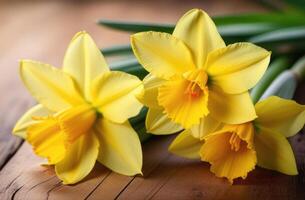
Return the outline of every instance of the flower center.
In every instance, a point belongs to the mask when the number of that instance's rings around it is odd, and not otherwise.
[[[68,141],[71,142],[75,141],[77,138],[83,134],[85,134],[90,130],[94,123],[96,119],[97,115],[96,116],[96,111],[89,105],[84,104],[84,105],[77,106],[66,110],[61,113],[59,113],[59,115],[55,117],[57,120],[60,126],[62,131],[66,133],[68,137]]]
[[[89,105],[84,105],[76,106],[57,113],[54,115],[46,117],[34,117],[32,118],[38,122],[28,127],[27,132],[27,141],[32,145],[34,150],[36,154],[40,156],[48,159],[49,163],[53,164],[58,162],[64,158],[67,150],[70,144],[74,143],[78,138],[84,134],[88,133],[92,127],[96,119],[96,111]]]
[[[238,135],[235,133],[233,133],[230,138],[229,142],[231,146],[231,150],[238,151],[240,148],[240,143],[242,142]]]
[[[251,122],[249,122],[245,123],[236,125],[225,125],[224,128],[225,129],[229,132],[231,133],[231,135],[229,141],[230,147],[232,151],[238,151],[245,146],[245,147],[249,149],[253,148],[253,144],[254,130],[253,126]]]
[[[185,94],[187,94],[191,97],[192,97],[196,98],[201,96],[207,88],[206,84],[208,79],[208,77],[206,73],[202,70],[193,70],[195,71],[191,71],[184,74],[185,79],[188,81],[189,81],[189,83],[185,91]]]
[[[203,92],[203,91],[198,84],[194,82],[190,82],[189,85],[188,85],[186,90],[185,93],[186,94],[190,95],[190,96],[195,98],[200,96]]]
[[[200,151],[201,160],[209,162],[211,165],[211,171],[220,177],[227,177],[232,184],[234,179],[240,177],[245,178],[250,171],[253,170],[257,162],[257,158],[256,153],[253,142],[254,135],[254,131],[253,127],[252,122],[247,122],[247,123],[231,125],[225,125],[219,130],[213,133],[209,134],[204,137],[204,143]]]
[[[29,128],[29,131],[32,135],[34,132],[41,132],[38,134],[47,136],[47,135],[60,133],[63,135],[65,142],[72,143],[83,134],[86,134],[91,128],[95,121],[97,116],[95,111],[92,106],[86,104],[77,106],[67,109],[52,116],[42,118],[34,117],[32,118],[40,122],[32,126],[37,128]]]
[[[181,125],[185,128],[189,128],[195,124],[199,124],[201,118],[209,114],[208,105],[208,95],[209,93],[208,88],[206,85],[208,76],[206,74],[203,70],[195,70],[184,73],[182,76],[176,76],[169,80],[163,83],[158,89],[158,101],[159,105],[163,107],[165,112],[172,121]]]

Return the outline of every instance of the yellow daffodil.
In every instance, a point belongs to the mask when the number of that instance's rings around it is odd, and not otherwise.
[[[226,46],[211,18],[204,11],[197,9],[193,9],[186,13],[178,22],[172,34],[157,32],[143,32],[132,35],[131,42],[134,53],[140,63],[150,73],[144,80],[145,93],[140,99],[149,109],[146,124],[148,131],[157,134],[168,134],[176,132],[184,128],[189,128],[195,125],[200,126],[207,124],[213,127],[218,125],[218,121],[229,123],[242,123],[252,120],[256,117],[253,105],[248,93],[248,89],[254,86],[263,75],[269,63],[270,57],[270,53],[264,49],[249,43],[237,43]]]
[[[273,96],[257,103],[255,108],[258,118],[253,121],[240,124],[232,125],[227,124],[219,126],[214,132],[207,134],[202,134],[200,139],[196,138],[191,135],[191,130],[185,130],[174,140],[170,147],[170,151],[178,155],[189,158],[201,158],[202,161],[208,161],[211,165],[211,171],[219,177],[226,177],[232,184],[234,179],[240,177],[245,178],[250,171],[254,169],[256,164],[261,167],[268,169],[275,170],[288,175],[297,175],[297,169],[294,155],[290,145],[286,138],[294,135],[303,128],[305,121],[305,105],[297,104],[295,101],[282,99],[278,97]]]
[[[142,106],[136,97],[142,92],[143,88],[141,81],[137,77],[121,72],[111,72],[108,67],[102,54],[90,36],[85,32],[79,32],[73,38],[65,54],[62,70],[39,62],[24,60],[20,61],[20,75],[25,85],[32,95],[39,103],[23,115],[14,128],[13,133],[24,138],[33,146],[34,153],[48,160],[48,164],[55,165],[55,171],[64,184],[73,184],[83,179],[94,167],[96,160],[117,173],[128,175],[133,175],[141,173],[142,161],[141,145],[136,132],[132,128],[128,121],[129,118],[138,114]]]

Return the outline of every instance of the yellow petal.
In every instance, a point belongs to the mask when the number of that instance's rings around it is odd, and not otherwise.
[[[58,177],[62,180],[64,184],[73,184],[78,182],[88,175],[93,168],[97,159],[99,151],[99,143],[97,138],[94,133],[90,132],[84,134],[80,137],[70,146],[64,159],[60,162],[55,165],[55,170]]]
[[[212,117],[219,121],[230,124],[238,124],[246,122],[251,121],[257,117],[255,111],[254,106],[248,92],[243,93],[239,94],[226,94],[220,89],[216,87],[212,87],[209,91],[209,104],[208,108]]]
[[[258,166],[269,169],[275,170],[288,175],[294,175],[298,174],[294,155],[290,145],[288,141],[284,136],[279,133],[272,131],[262,127],[258,127],[258,132],[255,136],[254,143],[255,141],[255,146],[257,153],[258,162]]]
[[[48,164],[55,164],[62,160],[65,156],[67,147],[65,143],[66,139],[66,135],[61,131],[60,127],[55,118],[49,117],[45,119],[30,126],[27,130],[28,135],[26,139],[33,147],[34,152],[39,156],[43,157],[48,159]]]
[[[191,127],[190,134],[191,132],[192,136],[198,139],[202,139],[208,134],[214,132],[220,127],[221,127],[221,122],[214,119],[211,115],[207,115],[207,116],[200,119],[200,123],[197,125],[193,125],[195,126]]]
[[[250,43],[236,43],[220,49],[216,50],[209,54],[206,65],[208,74],[211,79],[212,83],[218,86],[223,89],[226,93],[237,94],[244,92],[253,87],[259,80],[267,69],[270,59],[270,53],[264,49]]]
[[[198,68],[204,67],[205,62],[208,54],[212,51],[219,48],[225,47],[225,44],[218,32],[216,27],[214,23],[207,13],[199,9],[192,9],[185,14],[178,22],[173,33],[173,35],[180,39],[190,48],[193,55],[194,55],[195,63]]]
[[[143,85],[141,81],[135,76],[122,72],[111,72],[103,74],[94,81],[92,89],[92,100],[94,105],[102,114],[105,117],[113,122],[122,123],[127,120],[127,119],[136,115],[141,111],[142,105],[138,100],[136,96],[143,92]]]
[[[21,137],[25,139],[26,137],[26,131],[28,127],[38,122],[36,121],[38,120],[33,120],[33,117],[43,117],[54,114],[52,112],[48,110],[40,104],[37,105],[29,109],[17,122],[13,130],[13,134]]]
[[[184,79],[178,78],[177,79],[168,81],[162,85],[159,89],[158,100],[159,104],[163,107],[165,112],[168,116],[170,118],[176,123],[181,124],[185,128],[189,128],[195,124],[199,124],[201,118],[207,115],[210,111],[207,109],[208,99],[208,89],[206,88],[202,91],[199,96],[192,96],[187,93],[189,86],[194,83]]]
[[[169,148],[169,151],[179,156],[191,159],[196,159],[200,158],[200,154],[199,153],[200,149],[203,144],[203,141],[201,141],[198,139],[194,138],[191,134],[190,130],[184,130],[183,132],[179,134],[171,144]]]
[[[59,111],[67,108],[73,105],[81,104],[83,100],[75,87],[75,85],[71,77],[58,69],[48,65],[37,62],[26,60],[22,60],[20,63],[20,74],[22,79],[24,83],[28,89],[38,102],[48,109],[52,111]]]
[[[142,174],[141,170],[142,166],[142,154],[141,145],[137,134],[130,125],[128,121],[123,124],[117,124],[110,121],[104,118],[103,118],[98,121],[96,128],[97,134],[101,145],[101,149],[98,156],[98,161],[103,164],[107,167],[116,172],[124,175],[131,176],[138,174]]]
[[[142,103],[148,107],[152,108],[159,109],[161,108],[158,103],[157,99],[158,95],[158,89],[164,81],[164,79],[158,78],[151,74],[148,74],[143,80],[144,88],[144,92],[143,96],[139,99]]]
[[[70,43],[68,48],[67,48],[63,63],[63,70],[72,76],[76,82],[83,96],[89,101],[91,100],[90,93],[91,82],[98,76],[103,72],[110,71],[105,60],[99,49],[89,34],[84,31],[81,31],[75,35]]]
[[[211,165],[211,171],[218,177],[224,177],[228,179],[232,183],[234,179],[239,177],[246,178],[247,174],[254,169],[257,161],[255,150],[247,148],[247,142],[241,142],[238,151],[232,149],[230,142],[231,137],[232,133],[225,131],[221,131],[214,134],[209,135],[202,147],[200,151],[201,159],[210,163]]]
[[[187,71],[194,69],[195,67],[192,61],[192,56],[189,50],[185,44],[180,40],[167,33],[155,32],[143,32],[132,35],[131,42],[134,53],[138,60],[145,69],[157,77],[167,79],[177,74],[181,74]]]
[[[146,126],[147,132],[157,135],[166,135],[176,133],[182,130],[183,129],[180,125],[173,122],[171,120],[166,114],[164,114],[162,109],[159,109],[149,108],[146,119]]]
[[[292,136],[299,132],[303,127],[305,123],[305,105],[301,105],[292,100],[288,100],[284,99],[274,96],[273,96],[259,102],[255,106],[256,112],[259,117],[255,120],[259,125],[272,130],[276,132],[280,133],[286,137]]]

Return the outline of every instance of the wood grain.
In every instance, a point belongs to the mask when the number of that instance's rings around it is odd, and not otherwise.
[[[18,98],[18,96],[12,96],[12,95],[9,91],[5,94],[7,95],[11,95],[12,99],[9,101],[2,102],[1,106],[0,104],[0,110],[4,113],[8,113],[4,115],[0,115],[0,170],[13,155],[20,146],[23,140],[17,137],[13,137],[10,135],[12,127],[13,127],[16,120],[17,118],[21,116],[19,115],[27,109],[31,103],[31,102],[21,98]]]
[[[188,160],[171,155],[167,151],[167,147],[174,136],[156,137],[144,144],[143,152],[144,156],[144,177],[126,177],[112,172],[100,165],[97,165],[91,174],[79,184],[71,186],[62,185],[61,182],[55,175],[52,167],[47,167],[39,166],[42,160],[36,157],[32,152],[31,148],[27,143],[23,144],[21,149],[17,153],[3,169],[0,173],[0,199],[65,199],[69,198],[78,199],[185,199],[265,199],[304,199],[304,171],[300,169],[301,174],[298,176],[289,176],[268,170],[258,168],[250,173],[246,180],[238,179],[232,187],[226,180],[215,177],[209,170],[209,165],[200,161]],[[302,142],[305,139],[303,133]]]
[[[98,27],[94,22],[101,17],[111,19],[125,19],[141,21],[175,22],[186,10],[196,7],[203,8],[213,15],[218,14],[264,10],[250,1],[235,0],[199,1],[191,0],[187,3],[180,1],[169,0],[159,1],[134,1],[103,1],[74,3],[74,1],[49,1],[29,3],[0,4],[0,19],[5,21],[0,31],[0,76],[0,91],[2,95],[0,101],[0,199],[91,199],[252,199],[304,199],[305,165],[305,134],[301,133],[290,139],[297,158],[300,176],[288,176],[259,168],[250,173],[246,180],[239,179],[233,187],[227,181],[215,177],[209,170],[209,165],[198,161],[187,160],[170,154],[167,150],[169,144],[175,136],[155,137],[143,145],[144,162],[143,171],[145,176],[128,177],[119,175],[98,164],[89,176],[81,182],[73,186],[62,185],[61,181],[55,176],[53,168],[41,166],[42,160],[34,155],[30,146],[11,134],[11,129],[16,121],[34,102],[23,86],[18,76],[18,59],[27,58],[42,61],[57,66],[61,65],[65,49],[73,35],[80,30],[87,30],[101,48],[115,44],[127,43],[130,35]],[[301,103],[305,103],[305,83],[299,87],[295,98]]]
[[[62,185],[60,180],[55,176],[53,167],[49,167],[41,166],[42,160],[34,155],[30,146],[26,143],[24,143],[21,148],[5,167],[0,172],[0,199],[43,199],[47,198],[52,199],[63,199],[67,198],[82,199],[86,198],[91,199],[112,199],[119,195],[135,178],[119,175],[110,171],[101,165],[97,164],[94,170],[86,179],[74,186],[70,186]],[[173,136],[170,137],[165,137],[162,139],[156,137],[146,143],[143,149],[144,153],[144,165],[143,169],[144,177],[148,176],[162,162],[169,156],[166,150],[170,140]]]

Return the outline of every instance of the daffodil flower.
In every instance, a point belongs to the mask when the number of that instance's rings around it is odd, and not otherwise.
[[[269,63],[270,57],[270,53],[264,49],[249,43],[237,43],[226,46],[211,18],[204,11],[197,9],[193,9],[186,13],[178,22],[172,34],[157,32],[143,32],[132,35],[131,42],[134,53],[138,60],[145,69],[151,73],[144,79],[144,85],[145,91],[143,96],[139,97],[144,104],[149,107],[146,123],[147,128],[151,133],[160,134],[168,134],[176,132],[184,128],[189,128],[195,126],[202,126],[207,123],[210,126],[217,126],[218,121],[229,123],[243,123],[252,120],[256,117],[253,105],[248,93],[248,89],[254,86],[263,75]]]
[[[288,175],[297,175],[297,169],[294,155],[290,145],[286,138],[294,135],[303,128],[305,121],[305,105],[297,104],[295,101],[282,99],[278,97],[272,96],[256,104],[255,108],[258,118],[253,121],[240,124],[232,125],[227,124],[222,125],[213,132],[205,135],[201,134],[201,140],[192,136],[190,130],[183,131],[173,142],[170,147],[170,151],[178,155],[188,158],[201,158],[202,161],[208,161],[211,165],[211,171],[219,177],[226,177],[232,184],[234,179],[239,177],[246,178],[247,174],[256,167],[255,165],[268,169],[275,170]]]
[[[110,71],[103,56],[90,36],[85,32],[79,32],[73,38],[65,54],[62,70],[39,62],[24,60],[20,61],[20,75],[25,85],[32,95],[39,103],[24,114],[14,128],[13,133],[24,138],[33,146],[34,153],[48,160],[48,164],[55,165],[55,171],[64,184],[73,184],[83,179],[94,167],[96,160],[117,173],[128,175],[141,174],[142,160],[141,144],[136,133],[129,124],[128,119],[138,114],[142,106],[136,97],[143,91],[143,85],[137,77],[121,72]]]

